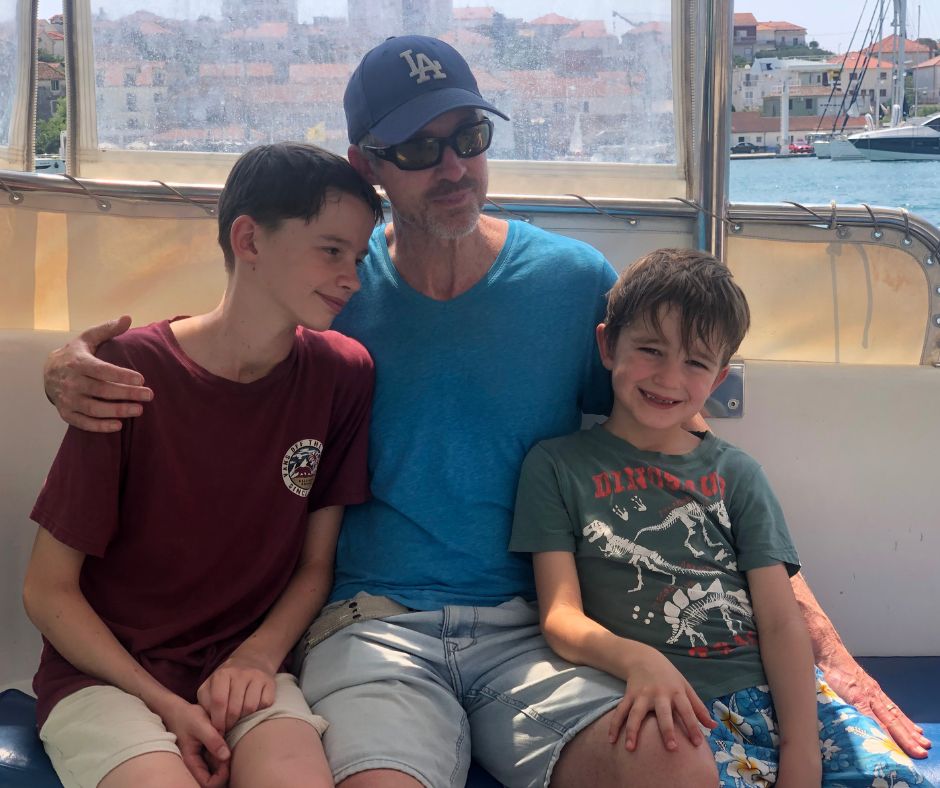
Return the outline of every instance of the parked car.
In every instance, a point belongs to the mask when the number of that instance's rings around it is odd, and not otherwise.
[[[758,146],[748,142],[740,142],[731,147],[731,153],[754,153],[759,151]]]
[[[792,154],[810,154],[814,153],[813,145],[806,143],[791,143],[789,146],[789,152]]]

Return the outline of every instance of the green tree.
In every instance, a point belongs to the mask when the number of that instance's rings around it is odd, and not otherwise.
[[[57,100],[55,112],[49,120],[41,120],[37,123],[35,151],[37,155],[58,153],[59,149],[60,134],[66,127],[66,99],[62,97]]]

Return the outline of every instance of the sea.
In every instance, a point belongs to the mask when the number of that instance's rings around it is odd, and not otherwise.
[[[751,202],[766,203],[793,201],[806,205],[827,205],[833,200],[842,205],[856,205],[866,203],[872,206],[903,208],[940,228],[940,161],[873,162],[866,160],[844,160],[818,159],[812,156],[795,156],[765,159],[731,159],[729,193],[732,202]]]

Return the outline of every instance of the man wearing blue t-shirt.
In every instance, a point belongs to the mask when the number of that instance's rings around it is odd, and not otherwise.
[[[338,550],[333,603],[312,626],[303,642],[302,688],[314,709],[331,723],[323,740],[336,780],[343,788],[463,785],[471,755],[507,785],[688,786],[718,782],[711,753],[697,730],[680,737],[675,750],[666,751],[652,719],[632,752],[608,739],[608,714],[623,696],[623,683],[599,671],[565,662],[554,655],[540,635],[530,564],[507,551],[516,481],[526,451],[539,440],[576,430],[582,414],[607,412],[610,385],[595,350],[594,328],[600,321],[615,271],[597,251],[582,243],[481,213],[487,190],[486,156],[494,128],[484,113],[504,114],[482,98],[467,64],[453,48],[434,38],[407,36],[387,40],[366,54],[350,80],[345,99],[352,165],[384,190],[391,204],[391,222],[375,231],[361,275],[361,289],[333,325],[364,343],[375,359],[376,386],[370,445],[371,502],[347,510]],[[108,403],[107,399],[146,400],[153,394],[135,374],[96,362],[87,351],[127,327],[125,320],[91,330],[50,357],[46,388],[67,421],[96,430],[120,429],[118,418],[138,414],[141,405]],[[913,726],[898,711],[877,713],[890,702],[850,657],[802,581],[797,587],[821,660],[848,701],[868,706],[916,751]]]

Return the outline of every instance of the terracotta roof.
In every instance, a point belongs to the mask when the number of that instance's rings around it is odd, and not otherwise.
[[[141,22],[138,28],[140,32],[149,35],[160,35],[169,34],[170,32],[167,28],[155,22],[148,20]]]
[[[582,22],[576,27],[562,36],[562,38],[602,38],[610,35],[607,31],[603,21],[597,20],[587,20]]]
[[[454,31],[449,31],[439,36],[439,39],[459,49],[458,45],[469,46],[493,46],[493,39],[470,30],[458,29]]]
[[[552,12],[532,20],[530,24],[535,25],[574,25],[578,24],[577,20],[573,20],[559,15],[559,14]]]
[[[636,34],[651,33],[668,34],[671,29],[669,23],[654,21],[639,25],[627,31],[627,35]]]
[[[770,21],[758,23],[758,29],[781,31],[789,31],[806,33],[807,28],[784,21]]]
[[[252,78],[265,78],[274,76],[274,68],[272,63],[243,63],[204,63],[199,65],[199,78],[239,79],[247,77]]]
[[[535,70],[512,70],[498,73],[499,78],[504,81],[504,85],[510,87],[516,95],[523,95],[529,98],[546,100],[581,99],[608,96],[623,96],[633,93],[627,75],[621,72],[600,72],[595,78],[579,77],[562,77],[550,72]]]
[[[285,22],[263,22],[255,27],[235,30],[224,34],[223,38],[232,39],[282,39],[288,37],[288,24]]]
[[[55,40],[64,40],[64,35],[56,31],[49,30],[44,33],[49,38]]]
[[[750,13],[734,13],[733,25],[736,27],[743,26],[756,26],[758,23],[756,17]]]
[[[844,58],[845,64],[845,68],[849,70],[855,70],[864,67],[866,58],[870,56],[863,52],[851,52],[846,55],[835,56],[828,59],[828,62],[837,65],[842,65]],[[877,69],[882,69],[889,70],[893,67],[892,63],[885,61],[880,61],[875,57],[869,57],[867,68],[868,70]]]
[[[65,79],[64,71],[60,70],[57,64],[48,63],[41,61],[37,61],[37,80],[53,80],[57,79],[61,80]]]
[[[493,8],[488,6],[478,7],[468,6],[468,7],[453,8],[452,16],[454,19],[462,21],[488,21],[492,19],[495,13]]]
[[[754,112],[733,112],[732,117],[732,134],[755,133],[763,133],[779,131],[781,127],[781,117],[766,117]],[[827,115],[820,127],[820,116],[798,116],[790,115],[788,126],[790,132],[800,132],[815,131],[819,125],[821,130],[827,130],[832,128],[833,119]],[[862,130],[866,127],[864,117],[848,118],[845,128],[847,131]],[[836,126],[841,127],[842,119],[838,119]]]
[[[893,53],[897,50],[898,40],[898,36],[893,34],[871,45],[868,49],[872,52]],[[930,53],[931,49],[927,46],[916,41],[905,39],[905,53]]]
[[[288,79],[290,83],[301,84],[314,83],[318,81],[341,80],[344,85],[348,81],[351,71],[350,66],[342,63],[304,63],[290,65]]]
[[[940,66],[940,54],[914,67],[915,68],[924,68]]]

